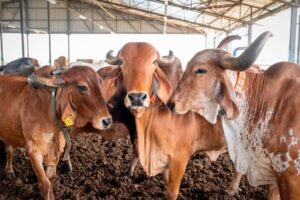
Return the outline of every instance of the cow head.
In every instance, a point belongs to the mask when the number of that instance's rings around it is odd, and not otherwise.
[[[133,114],[137,117],[139,117],[144,113],[145,108],[149,107],[151,99],[156,95],[162,102],[166,103],[170,96],[172,91],[172,87],[168,79],[162,70],[158,67],[158,63],[160,58],[158,53],[156,49],[151,45],[147,43],[128,43],[123,46],[116,57],[112,56],[110,51],[107,55],[107,61],[109,64],[118,65],[118,66],[112,73],[112,77],[118,77],[122,72],[122,76],[127,93],[124,100],[125,106],[130,109]]]
[[[57,71],[52,71],[51,74],[52,77],[48,78],[39,76],[39,70],[33,75],[28,78],[29,82],[38,83],[53,88],[57,88],[57,114],[61,116],[61,120],[67,125],[67,123],[73,123],[77,127],[81,127],[85,126],[88,122],[92,123],[94,128],[102,130],[110,127],[112,123],[112,119],[108,111],[100,89],[100,77],[92,68],[81,66],[77,66],[69,69],[63,72],[63,74],[61,70]],[[46,72],[44,68],[42,74]]]
[[[67,69],[69,67],[69,63],[66,57],[64,56],[60,56],[59,58],[55,59],[54,64],[54,68],[57,69]]]
[[[172,105],[171,107],[176,113],[183,114],[190,110],[198,113],[212,123],[216,123],[217,115],[220,106],[225,111],[228,119],[233,119],[237,117],[239,113],[239,111],[235,101],[235,94],[231,82],[225,72],[226,70],[243,71],[250,67],[256,59],[261,51],[267,39],[271,36],[271,32],[265,32],[258,37],[244,52],[243,54],[238,57],[233,57],[228,53],[220,49],[210,49],[201,51],[194,56],[189,63],[179,84],[171,99]]]

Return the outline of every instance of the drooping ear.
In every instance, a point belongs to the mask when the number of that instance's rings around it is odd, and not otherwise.
[[[106,74],[106,78],[103,81],[101,85],[101,90],[103,97],[106,103],[107,102],[108,102],[113,95],[114,95],[116,91],[116,87],[117,79],[120,77],[121,71],[120,67],[116,67]]]
[[[222,78],[220,82],[216,84],[216,94],[215,92],[216,99],[217,101],[224,110],[228,119],[235,119],[239,114],[239,110],[236,103],[235,93],[233,88],[230,82],[226,78]]]
[[[171,84],[164,72],[157,66],[156,67],[154,73],[154,75],[157,81],[158,81],[157,87],[157,95],[161,101],[165,104],[167,104],[167,103],[170,98],[172,94],[173,89]]]
[[[62,112],[61,119],[67,127],[72,126],[75,124],[76,116],[77,113],[76,108],[72,101],[72,97],[70,93],[65,100],[64,98],[64,101],[62,105]]]

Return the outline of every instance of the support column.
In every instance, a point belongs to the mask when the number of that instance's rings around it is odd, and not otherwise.
[[[22,53],[22,57],[26,56],[25,55],[25,51],[24,38],[24,26],[23,11],[23,0],[19,0],[20,16],[20,21],[21,37]]]
[[[297,17],[297,7],[293,6],[292,8],[291,6],[291,13],[290,28],[290,32],[289,49],[289,61],[291,62],[295,62],[295,56],[296,40],[296,33]]]
[[[49,65],[53,64],[52,63],[52,57],[51,52],[52,54],[51,50],[52,52],[51,43],[51,31],[50,16],[50,4],[51,3],[47,2],[47,16],[48,26],[48,30],[49,46]]]
[[[3,34],[2,36],[3,30],[3,26],[4,25],[0,24],[0,41],[1,45],[0,43],[1,53],[1,66],[4,65],[4,59],[3,44]],[[1,21],[3,17],[2,3],[1,1],[0,4],[0,13],[1,11],[0,16]]]
[[[298,41],[297,56],[297,64],[300,64],[300,24],[298,26]],[[300,15],[299,14],[299,19],[298,23],[300,23]]]
[[[67,30],[68,34],[67,32],[68,47],[68,60],[70,63],[70,11],[71,10],[67,9]],[[69,9],[69,1],[67,1],[67,6]]]
[[[26,39],[27,55],[25,56],[29,57],[29,29],[28,31],[29,25],[29,19],[28,21],[29,17],[28,8],[29,7],[28,2],[28,0],[25,0],[25,17],[26,33]]]
[[[253,26],[252,17],[252,6],[250,9],[250,24],[248,24],[248,47],[251,43],[252,41],[252,24]]]

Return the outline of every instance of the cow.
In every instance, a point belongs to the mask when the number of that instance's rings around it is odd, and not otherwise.
[[[110,112],[114,118],[114,121],[123,123],[127,127],[130,134],[130,138],[134,149],[134,157],[132,161],[128,172],[128,176],[132,176],[136,165],[138,161],[137,152],[135,147],[136,137],[136,128],[134,118],[130,111],[126,107],[124,103],[124,99],[126,95],[126,90],[123,80],[121,76],[117,79],[113,79],[115,82],[115,86],[119,87],[112,90],[110,89],[112,85],[108,84],[112,81],[111,79],[105,80],[109,75],[109,71],[115,68],[101,68],[98,72],[104,80],[104,84],[107,88],[102,92],[110,99],[108,102]],[[174,56],[174,52],[170,50],[168,56],[162,56],[158,61],[158,65],[166,75],[170,81],[173,87],[175,89],[178,84],[183,72],[181,62],[178,57]],[[106,57],[107,61],[105,62],[110,62],[115,59],[113,55],[113,51],[112,50],[107,53]],[[110,94],[106,94],[104,91],[108,91],[111,93],[117,91],[115,95]],[[116,63],[112,62],[113,66]],[[114,96],[111,98],[109,97]]]
[[[24,147],[30,159],[32,167],[38,179],[40,192],[43,199],[54,199],[51,181],[56,175],[56,168],[59,158],[64,146],[65,140],[62,131],[62,126],[71,126],[82,127],[89,123],[91,123],[95,129],[108,129],[112,122],[111,116],[108,112],[106,105],[101,93],[99,77],[95,71],[87,67],[75,67],[65,71],[60,77],[55,77],[47,78],[36,75],[32,75],[28,79],[18,76],[0,76],[0,105],[1,103],[0,111],[1,115],[5,120],[0,121],[0,139],[5,143],[8,155],[8,159],[6,169],[6,173],[13,173],[12,162],[13,147]],[[46,166],[46,172],[43,167],[44,163]]]
[[[59,58],[55,59],[54,64],[53,68],[54,67],[56,69],[67,69],[69,68],[69,64],[68,59],[64,56],[60,56]]]
[[[5,65],[0,67],[0,71],[2,75],[17,75],[27,77],[30,75],[40,67],[40,66],[37,60],[33,58],[26,57],[24,58],[20,58],[9,63]]]
[[[137,130],[137,149],[140,162],[147,175],[153,176],[162,172],[167,189],[166,195],[167,199],[176,199],[178,195],[180,183],[183,176],[189,159],[191,155],[197,152],[206,152],[211,160],[216,160],[217,156],[227,150],[226,142],[221,125],[221,121],[216,125],[212,125],[195,113],[190,112],[183,116],[172,113],[165,105],[168,101],[173,91],[172,86],[170,82],[165,74],[158,65],[159,56],[158,52],[153,46],[148,43],[128,43],[123,46],[114,59],[110,57],[106,62],[118,66],[110,74],[108,79],[113,87],[117,79],[122,79],[125,88],[125,97],[123,100],[126,107],[133,113]]]
[[[252,65],[262,49],[267,39],[271,36],[271,32],[264,32],[238,57],[232,57],[229,53],[215,49],[200,51],[190,61],[175,93],[171,100],[174,104],[174,112],[183,114],[189,111],[194,111],[207,119],[212,123],[216,122],[216,113],[219,107],[225,110],[226,116],[221,120],[229,146],[229,152],[236,169],[243,174],[246,174],[250,184],[255,186],[262,185],[270,185],[272,192],[268,194],[270,199],[285,199],[300,199],[300,174],[299,141],[300,133],[298,107],[300,103],[300,98],[297,92],[300,88],[299,82],[300,70],[299,65],[287,62],[276,63],[261,73],[255,73],[245,70]],[[240,90],[235,98],[234,89],[225,71],[235,71],[235,84]]]

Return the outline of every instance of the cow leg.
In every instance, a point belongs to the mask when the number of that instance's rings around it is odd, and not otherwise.
[[[0,140],[0,169],[4,168],[2,169],[4,169],[7,161],[7,155],[5,150],[5,146],[4,142]]]
[[[300,192],[299,188],[300,182],[300,176],[299,176],[296,174],[291,174],[287,172],[285,173],[280,175],[277,180],[277,184],[279,189],[280,196],[282,200],[300,200]]]
[[[128,176],[131,177],[133,176],[134,170],[138,162],[139,159],[135,154],[133,159],[132,159],[130,167],[128,171]]]
[[[62,161],[62,172],[64,173],[68,173],[72,172],[73,169],[72,164],[70,157],[70,154],[67,159]]]
[[[206,154],[209,158],[211,162],[214,162],[218,159],[219,155],[223,154],[223,153],[227,152],[227,149],[223,149],[218,151],[212,150],[214,151],[209,151],[205,152]]]
[[[167,185],[166,198],[169,200],[176,200],[177,197],[179,193],[179,189],[182,178],[185,172],[186,167],[187,165],[188,159],[183,159],[185,160],[181,160],[171,161],[168,168],[165,172],[164,175],[164,180],[167,181]]]
[[[5,144],[5,150],[7,155],[7,159],[5,168],[6,176],[10,179],[14,178],[15,176],[13,168],[13,153],[14,149],[13,146],[9,145],[10,144]]]
[[[34,171],[38,179],[40,192],[43,199],[46,200],[54,200],[54,197],[53,192],[51,187],[51,183],[46,174],[43,167],[43,156],[41,152],[27,151]]]
[[[277,185],[278,184],[272,184],[274,185],[269,185],[268,190],[269,188],[268,193],[268,200],[280,200],[279,189]]]
[[[241,174],[237,171],[235,169],[233,178],[227,190],[226,191],[228,194],[232,196],[238,193],[240,181],[242,176],[242,174]]]

